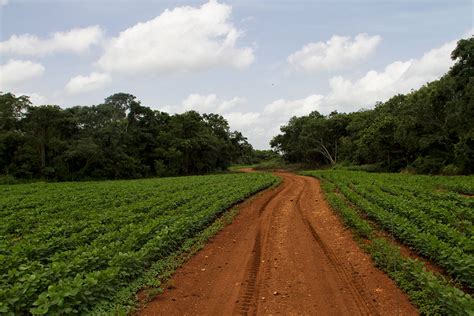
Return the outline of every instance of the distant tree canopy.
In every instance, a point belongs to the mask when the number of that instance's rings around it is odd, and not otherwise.
[[[91,106],[79,106],[63,109],[54,105],[32,106],[27,96],[16,96],[10,93],[0,93],[0,174],[13,176],[19,178],[41,178],[57,180],[109,179],[198,174],[226,169],[232,163],[248,163],[255,155],[252,147],[239,131],[230,131],[228,123],[222,116],[215,114],[200,114],[194,111],[172,115],[142,106],[135,96],[124,93],[115,94],[105,99],[104,103]]]
[[[341,162],[352,164],[376,164],[385,170],[396,171],[409,167],[420,173],[474,173],[474,38],[459,40],[456,48],[452,53],[452,59],[456,61],[450,71],[440,79],[427,84],[418,90],[405,95],[397,95],[385,102],[376,104],[375,109],[346,114],[334,112],[326,116],[314,111],[307,116],[291,118],[287,125],[281,128],[281,133],[272,139],[271,146],[282,154],[287,162],[302,162],[316,164],[334,164]]]

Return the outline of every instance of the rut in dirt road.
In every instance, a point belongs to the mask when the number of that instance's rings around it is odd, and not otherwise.
[[[176,272],[163,293],[151,301],[140,311],[139,315],[220,315],[243,314],[336,315],[416,315],[417,311],[409,302],[407,298],[384,273],[373,267],[370,257],[358,248],[351,235],[332,212],[325,201],[316,179],[285,173],[276,173],[284,180],[280,186],[265,192],[246,202],[240,208],[240,213],[233,222],[212,239],[206,247]]]

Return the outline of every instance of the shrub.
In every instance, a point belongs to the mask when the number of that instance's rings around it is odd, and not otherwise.
[[[449,164],[441,169],[441,174],[444,175],[450,176],[461,175],[463,172],[462,168],[460,168],[452,164]]]

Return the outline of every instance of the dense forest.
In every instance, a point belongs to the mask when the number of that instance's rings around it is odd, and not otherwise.
[[[123,93],[115,94],[105,99],[104,103],[92,106],[77,106],[64,109],[54,105],[32,106],[27,96],[16,96],[10,93],[0,93],[0,173],[18,178],[40,178],[54,180],[110,179],[197,174],[224,170],[232,163],[250,163],[265,152],[255,152],[244,136],[239,131],[230,131],[228,123],[222,116],[215,114],[200,114],[194,111],[172,115],[142,106],[135,96]]]
[[[306,116],[292,118],[271,141],[271,147],[282,153],[287,162],[299,162],[317,165],[331,164],[367,165],[367,169],[393,171],[405,170],[419,173],[468,174],[474,173],[474,38],[459,41],[451,56],[455,63],[448,73],[441,78],[405,95],[397,95],[385,102],[377,104],[373,110],[363,110],[349,114],[333,112],[326,116],[315,111]]]

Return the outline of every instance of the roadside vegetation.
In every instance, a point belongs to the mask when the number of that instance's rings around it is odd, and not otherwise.
[[[322,179],[323,189],[330,204],[341,216],[344,222],[366,241],[361,244],[372,256],[376,264],[392,277],[424,314],[461,315],[471,315],[474,311],[474,300],[471,295],[474,288],[473,278],[474,272],[474,233],[473,229],[474,217],[474,200],[461,194],[474,189],[474,176],[458,177],[439,177],[396,174],[382,174],[337,170],[307,171],[302,174]],[[415,259],[402,255],[399,248],[388,236],[392,237],[405,246],[415,251],[421,258]],[[426,259],[442,268],[443,274],[427,270],[422,262]]]
[[[2,185],[0,189],[0,212],[2,219],[0,225],[0,313],[9,315],[34,314],[56,314],[87,313],[101,304],[113,308],[115,300],[124,301],[123,295],[135,295],[134,291],[126,288],[131,286],[138,291],[140,283],[132,283],[156,268],[156,262],[162,262],[209,226],[217,217],[235,204],[255,193],[277,182],[277,178],[269,174],[256,173],[246,174],[231,174],[140,180],[64,183],[43,183]],[[148,279],[156,277],[148,274]]]

